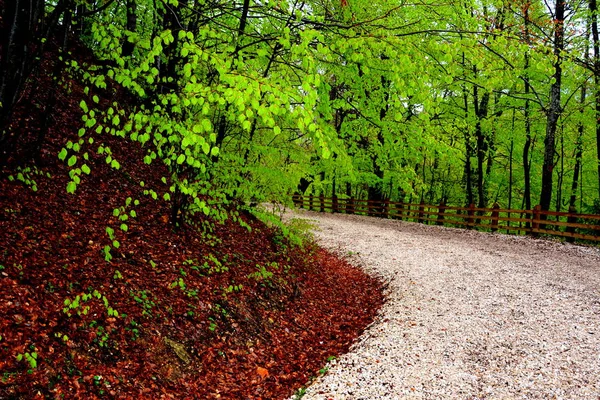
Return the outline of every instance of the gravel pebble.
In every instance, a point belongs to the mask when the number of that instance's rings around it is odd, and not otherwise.
[[[322,246],[333,250],[387,282],[387,301],[376,320],[363,334],[348,353],[330,363],[328,372],[309,386],[303,399],[474,399],[600,399],[600,249],[524,237],[487,233],[358,216],[298,211],[286,214],[286,218],[308,218],[317,224],[316,238]]]

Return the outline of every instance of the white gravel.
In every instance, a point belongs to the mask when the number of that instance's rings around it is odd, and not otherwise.
[[[492,234],[357,216],[326,214],[302,211],[288,217],[312,219],[319,227],[315,235],[321,245],[347,256],[370,273],[389,282],[387,300],[378,317],[348,353],[331,363],[329,371],[308,387],[303,400],[322,399],[541,399],[600,399],[600,249],[499,234]]]

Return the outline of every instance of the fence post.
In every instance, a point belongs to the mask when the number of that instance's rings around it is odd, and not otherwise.
[[[398,219],[402,221],[403,219],[404,206],[403,203],[396,203],[396,214]]]
[[[531,231],[531,235],[535,237],[539,236],[539,232],[535,232],[535,231],[540,229],[540,224],[539,222],[541,218],[541,207],[540,205],[536,205],[533,209],[532,218]]]
[[[309,210],[314,211],[314,196],[312,193],[309,197]]]
[[[389,199],[386,198],[384,201],[384,206],[383,217],[387,219],[388,217],[389,219],[390,209],[390,204]]]
[[[493,208],[493,210],[491,216],[491,231],[495,233],[498,229],[498,225],[499,211],[498,211],[500,207],[498,203],[494,203]]]
[[[354,214],[354,201],[353,197],[352,197],[348,199],[346,205],[346,214]]]
[[[570,225],[577,222],[577,218],[574,214],[578,213],[575,206],[570,206],[568,210],[569,214],[572,214],[568,216],[567,221]],[[567,232],[572,234],[575,233],[576,229],[575,227],[567,226],[566,231]],[[575,242],[575,238],[573,237],[567,237],[566,240],[567,242],[571,243]]]
[[[320,210],[320,212],[324,212],[325,211],[324,204],[324,197],[321,193],[319,196]]]
[[[424,222],[423,218],[424,214],[424,199],[422,199],[419,205],[418,220],[419,223],[423,223]]]
[[[332,212],[334,213],[338,213],[339,211],[338,203],[338,199],[337,195],[333,195],[332,200]]]
[[[436,225],[443,225],[444,216],[445,208],[446,210],[446,205],[444,201],[442,200],[439,205],[438,209],[438,213]]]
[[[472,229],[473,227],[474,219],[473,219],[475,211],[474,212],[475,205],[474,203],[470,203],[468,207],[467,214],[467,229]]]

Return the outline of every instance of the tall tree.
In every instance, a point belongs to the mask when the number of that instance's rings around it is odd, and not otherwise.
[[[552,196],[553,182],[553,172],[555,164],[555,159],[556,133],[559,119],[562,112],[561,98],[562,78],[562,68],[564,45],[565,1],[556,1],[553,16],[554,23],[553,30],[553,40],[554,70],[547,109],[546,133],[544,141],[544,159],[542,169],[542,185],[540,197],[540,205],[542,210],[549,210]]]

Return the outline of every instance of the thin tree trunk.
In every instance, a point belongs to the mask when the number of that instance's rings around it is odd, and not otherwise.
[[[594,57],[593,64],[593,69],[595,88],[594,94],[595,96],[595,110],[596,120],[595,127],[596,139],[597,161],[598,187],[598,198],[600,201],[600,43],[597,14],[598,10],[596,0],[589,0],[589,7],[591,14],[591,25]]]
[[[54,11],[46,20],[43,13],[44,0],[12,0],[4,2],[4,8],[2,13],[3,23],[3,28],[0,32],[0,38],[2,50],[0,57],[0,170],[4,166],[11,154],[16,140],[13,133],[9,132],[9,127],[13,111],[20,98],[25,83],[29,77],[35,65],[34,59],[41,56],[42,43],[41,39],[43,34],[50,31],[55,25],[56,12],[62,12],[65,6],[64,0],[57,4]],[[49,26],[44,31],[44,22]]]
[[[481,97],[481,101],[479,101],[478,90],[477,86],[473,86],[473,90],[475,113],[477,119],[475,128],[476,130],[477,147],[476,151],[477,161],[477,179],[478,201],[478,207],[483,208],[486,206],[487,198],[484,186],[484,164],[487,147],[486,139],[482,129],[482,121],[487,115],[489,99],[489,93],[487,92]],[[474,66],[474,74],[478,74],[476,69]]]
[[[467,200],[467,205],[473,204],[473,195],[471,163],[471,158],[473,151],[470,141],[469,129],[466,127],[465,134],[465,159],[464,174],[466,182]],[[463,104],[465,116],[465,120],[468,120],[469,109],[468,98],[468,94],[465,86],[463,84]],[[463,68],[465,67],[465,56],[463,52],[462,58]]]
[[[569,200],[569,209],[576,206],[577,192],[581,167],[582,152],[583,148],[582,140],[584,132],[584,126],[582,122],[578,123],[577,132],[578,132],[577,137],[575,148],[575,164],[573,172],[573,176],[571,188],[571,192]],[[581,89],[581,99],[580,97],[581,112],[582,116],[584,113],[584,108],[585,100],[587,92],[587,86],[588,85],[584,84]]]
[[[554,36],[554,55],[556,59],[554,65],[553,81],[550,91],[550,99],[547,112],[546,134],[544,142],[544,160],[542,170],[542,186],[540,198],[540,205],[542,210],[549,210],[552,197],[553,185],[553,175],[555,151],[555,139],[558,121],[562,112],[561,103],[562,61],[562,52],[564,49],[564,27],[565,3],[562,1],[556,1],[555,7]]]
[[[560,139],[560,169],[557,175],[557,185],[555,207],[555,211],[559,212],[561,211],[562,195],[562,189],[564,178],[564,126],[561,126]]]
[[[525,141],[523,149],[524,186],[524,196],[523,198],[526,210],[532,209],[531,198],[531,184],[529,154],[532,142],[531,130],[530,102],[529,97],[531,90],[528,71],[530,62],[529,53],[529,49],[525,53],[525,88],[524,86],[526,100],[524,105]],[[526,44],[530,42],[529,33],[529,7],[526,6],[524,14],[524,31]]]
[[[127,0],[126,5],[126,30],[131,33],[135,33],[137,29],[137,5],[136,0]],[[133,42],[128,39],[127,34],[122,45],[122,57],[130,57],[133,53],[135,46]]]

